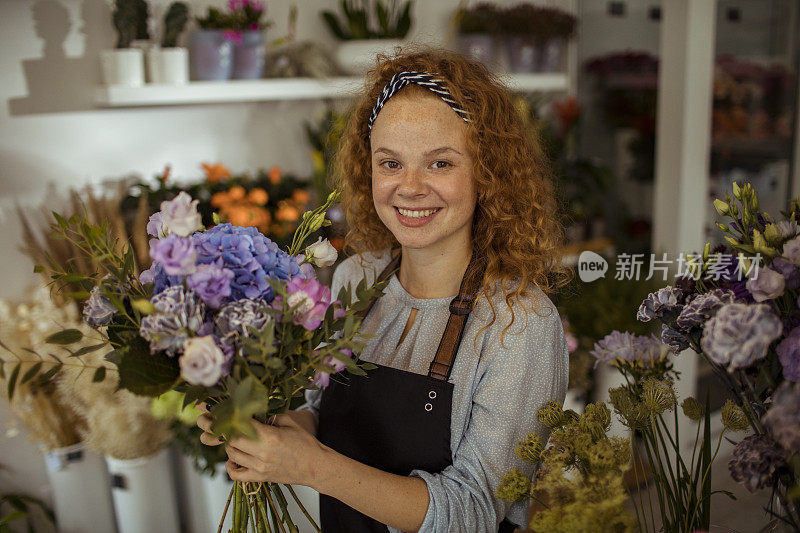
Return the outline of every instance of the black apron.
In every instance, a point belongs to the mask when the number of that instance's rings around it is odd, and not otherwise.
[[[484,265],[474,253],[457,295],[450,304],[451,315],[436,354],[431,363],[428,376],[379,365],[365,376],[349,375],[340,382],[333,380],[323,392],[319,409],[318,440],[334,450],[352,459],[390,473],[407,476],[414,468],[437,474],[452,463],[450,437],[453,385],[448,379],[474,298],[483,279]],[[326,533],[347,533],[388,532],[387,526],[326,495],[320,494],[320,516],[322,531]],[[394,257],[377,279],[385,280],[400,266],[400,248],[392,251]],[[511,533],[515,529],[513,524],[504,519],[499,528],[499,533]],[[375,298],[361,314],[363,319],[375,303]]]

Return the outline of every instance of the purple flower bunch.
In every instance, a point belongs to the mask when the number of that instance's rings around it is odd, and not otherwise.
[[[595,344],[590,354],[595,357],[595,368],[600,362],[611,363],[621,360],[633,363],[638,362],[650,367],[655,362],[660,360],[666,355],[663,343],[654,336],[640,336],[625,332],[620,332],[615,330]]]

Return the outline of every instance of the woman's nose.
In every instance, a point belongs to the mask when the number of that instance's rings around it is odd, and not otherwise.
[[[425,173],[421,170],[415,169],[409,169],[407,172],[403,173],[398,189],[398,194],[405,196],[415,196],[427,194],[427,185]]]

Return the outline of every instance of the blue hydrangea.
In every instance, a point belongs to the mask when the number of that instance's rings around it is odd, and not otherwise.
[[[198,251],[198,264],[208,264],[221,259],[222,266],[234,272],[234,277],[231,283],[231,294],[227,300],[238,300],[244,298],[262,298],[270,303],[274,297],[273,291],[267,282],[267,278],[284,281],[301,274],[300,268],[295,258],[280,249],[276,244],[252,227],[238,227],[225,222],[207,231],[192,236]]]

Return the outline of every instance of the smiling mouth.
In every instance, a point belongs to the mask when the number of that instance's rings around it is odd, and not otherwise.
[[[409,218],[424,218],[433,214],[439,211],[441,207],[437,208],[423,209],[414,209],[414,210],[402,208],[395,206],[393,207],[402,215]]]

